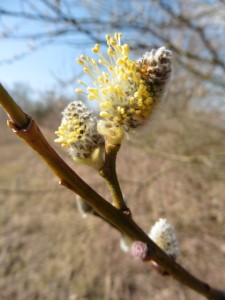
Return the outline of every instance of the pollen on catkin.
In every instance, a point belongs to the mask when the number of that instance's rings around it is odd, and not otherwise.
[[[178,242],[173,225],[169,223],[166,219],[160,218],[153,226],[148,234],[151,239],[164,251],[170,256],[176,260],[179,254],[179,246]]]
[[[164,47],[160,47],[162,48],[154,49],[145,53],[142,58],[137,61],[138,65],[138,72],[140,72],[141,77],[144,81],[148,89],[151,93],[154,100],[154,104],[157,104],[162,96],[171,74],[171,59],[172,55],[171,51]]]
[[[88,109],[85,104],[80,101],[74,101],[69,104],[62,113],[63,116],[61,124],[55,134],[59,137],[54,142],[60,143],[64,147],[68,149],[69,153],[74,160],[83,159],[89,158],[95,149],[105,144],[102,136],[97,132],[97,119],[93,112]]]
[[[106,139],[114,143],[120,143],[124,136],[130,129],[135,128],[142,124],[145,120],[151,114],[158,92],[161,87],[157,77],[158,67],[155,66],[163,63],[163,69],[169,58],[169,51],[165,50],[161,50],[155,54],[152,51],[150,63],[152,72],[150,73],[148,56],[144,56],[142,60],[136,61],[129,58],[129,54],[130,50],[128,45],[121,43],[122,33],[116,33],[114,36],[106,35],[106,40],[108,48],[106,55],[102,54],[100,44],[96,44],[91,51],[99,57],[95,59],[82,55],[76,61],[83,67],[83,71],[91,78],[93,86],[87,86],[82,82],[78,81],[86,90],[86,92],[82,89],[77,89],[78,94],[80,92],[87,93],[87,97],[91,100],[99,100],[100,113],[99,114],[101,119],[98,125],[98,130]],[[157,84],[158,88],[153,88],[153,81]],[[155,75],[155,80],[151,81],[149,76],[153,78]],[[160,72],[159,76],[163,77]]]

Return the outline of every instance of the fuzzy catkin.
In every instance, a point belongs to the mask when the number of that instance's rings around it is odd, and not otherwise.
[[[151,239],[163,250],[170,256],[176,260],[179,254],[179,246],[178,242],[173,225],[169,223],[166,219],[160,218],[153,226],[148,234]]]
[[[88,86],[82,81],[78,81],[82,88],[76,89],[77,93],[82,94],[87,94],[88,99],[99,101],[100,113],[99,111],[100,120],[97,127],[100,134],[104,135],[107,142],[114,144],[119,144],[130,129],[135,129],[141,125],[149,118],[152,113],[154,106],[158,103],[159,97],[164,89],[171,70],[171,52],[163,47],[145,54],[140,60],[135,61],[130,58],[130,49],[128,44],[121,43],[122,33],[115,33],[114,36],[106,35],[107,48],[107,54],[102,54],[100,45],[96,44],[92,49],[93,53],[98,56],[97,59],[82,55],[76,60],[80,64],[84,71],[91,79],[92,85]],[[84,92],[83,87],[85,88],[86,92]]]
[[[145,53],[142,58],[137,61],[138,65],[138,71],[140,72],[141,76],[145,83],[148,87],[149,92],[153,95],[154,103],[162,96],[171,73],[171,62],[172,52],[164,47],[162,47],[155,50],[155,49]]]
[[[62,146],[68,148],[69,153],[73,159],[85,159],[89,157],[96,148],[104,144],[104,140],[102,136],[97,132],[97,119],[93,112],[88,109],[85,104],[80,101],[74,101],[69,104],[62,113],[63,116],[61,124],[56,134],[60,137],[54,141],[62,144]]]

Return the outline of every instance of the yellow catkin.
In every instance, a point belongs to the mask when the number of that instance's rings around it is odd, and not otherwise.
[[[96,59],[92,59],[83,55],[77,60],[79,64],[83,65],[84,72],[88,74],[93,82],[93,86],[87,87],[88,97],[90,100],[97,99],[100,103],[100,117],[108,122],[112,122],[112,127],[119,128],[124,126],[128,131],[129,127],[135,128],[150,112],[152,105],[152,97],[139,72],[137,62],[129,58],[130,49],[128,44],[121,44],[122,33],[115,33],[113,37],[107,34],[106,37],[106,42],[108,46],[106,55],[102,54],[100,47],[97,43],[92,49],[92,52],[100,57]],[[100,128],[105,128],[103,132],[107,131],[107,126],[100,125]],[[113,129],[114,134],[121,131]]]

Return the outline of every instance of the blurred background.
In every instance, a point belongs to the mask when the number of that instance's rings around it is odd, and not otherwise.
[[[136,59],[153,48],[165,46],[173,52],[173,72],[167,93],[155,114],[144,127],[132,134],[132,139],[123,144],[118,157],[118,172],[122,188],[135,219],[146,232],[161,217],[165,217],[175,226],[181,249],[180,263],[197,276],[220,288],[224,288],[225,272],[224,266],[225,260],[225,122],[225,0],[132,0],[128,1],[58,0],[1,0],[0,8],[0,80],[25,111],[34,117],[50,142],[66,160],[71,167],[102,195],[109,199],[109,195],[101,178],[90,168],[74,164],[63,150],[54,144],[55,132],[60,123],[62,110],[68,102],[77,99],[74,90],[77,86],[76,80],[85,78],[75,60],[81,54],[89,55],[94,44],[99,43],[104,47],[106,33],[123,32],[123,42],[131,45],[131,58]],[[172,299],[187,300],[203,298],[169,278],[162,277],[147,265],[135,260],[128,254],[122,252],[119,245],[120,234],[92,215],[84,219],[78,213],[74,194],[58,186],[57,181],[39,157],[12,133],[6,126],[6,115],[0,109],[0,300],[43,300],[97,300]]]

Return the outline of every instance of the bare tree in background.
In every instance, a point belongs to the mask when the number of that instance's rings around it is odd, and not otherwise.
[[[0,31],[1,40],[23,40],[27,47],[23,53],[19,53],[14,57],[10,57],[0,63],[9,63],[22,58],[31,52],[50,44],[67,44],[73,47],[84,47],[98,43],[103,43],[105,33],[118,31],[126,32],[127,41],[133,49],[141,51],[164,45],[173,51],[175,60],[179,65],[179,78],[184,78],[189,71],[196,86],[203,85],[208,88],[213,84],[214,92],[225,88],[224,76],[225,72],[225,44],[224,40],[225,24],[225,3],[221,0],[160,1],[156,0],[107,1],[103,0],[98,1],[88,0],[84,1],[70,0],[41,0],[37,1],[29,0],[18,0],[15,8],[4,8],[4,5],[0,5]]]
[[[181,212],[180,224],[191,232],[192,217],[183,222],[183,211],[198,204],[198,209],[190,209],[186,214],[197,213],[198,220],[193,226],[192,237],[198,232],[200,239],[210,246],[210,241],[215,242],[214,248],[222,249],[224,238],[223,234],[224,222],[220,214],[213,215],[212,209],[215,202],[218,212],[223,212],[223,191],[215,193],[222,186],[225,176],[224,127],[220,113],[224,116],[225,64],[224,58],[225,52],[224,34],[225,30],[225,2],[221,0],[176,0],[172,1],[146,0],[115,1],[71,0],[17,0],[18,5],[12,8],[0,3],[0,42],[5,40],[24,41],[24,52],[18,54],[14,57],[10,56],[5,60],[0,60],[0,64],[12,63],[48,45],[55,46],[59,44],[68,45],[72,48],[90,49],[95,43],[105,44],[105,33],[123,32],[125,41],[136,51],[135,55],[139,57],[145,52],[157,47],[165,46],[172,50],[174,59],[172,84],[165,105],[165,114],[161,114],[158,120],[147,127],[134,143],[136,148],[144,153],[147,161],[152,160],[149,164],[140,165],[140,173],[152,163],[151,172],[142,180],[134,178],[128,179],[124,175],[124,183],[134,187],[131,193],[135,203],[137,199],[153,198],[155,205],[143,206],[143,215],[151,208],[149,213],[157,215],[170,211],[169,206],[175,206],[177,202],[182,207]],[[199,243],[199,247],[193,249],[192,256],[197,261],[197,251],[201,255],[207,247]],[[212,261],[209,265],[220,264],[216,256],[207,251],[204,255]],[[43,103],[49,103],[55,97],[54,93],[45,93],[42,98]],[[218,234],[211,226],[218,217]],[[138,161],[133,160],[130,164],[136,167],[140,162],[140,158],[136,156]],[[204,265],[204,274],[209,273],[208,263]],[[155,158],[159,160],[154,172]],[[206,218],[211,218],[212,222],[205,223]],[[16,90],[23,95],[23,89]],[[215,105],[215,112],[211,109]],[[180,190],[185,191],[182,195]],[[203,226],[208,223],[208,227]]]
[[[189,120],[185,121],[187,111],[198,110],[206,112],[215,107],[217,111],[223,111],[225,103],[224,99],[225,81],[225,43],[224,39],[225,27],[225,2],[221,0],[188,0],[184,1],[178,0],[171,1],[161,0],[140,0],[122,1],[118,0],[110,1],[101,0],[97,1],[89,0],[82,1],[72,0],[17,0],[12,8],[4,4],[0,3],[0,42],[5,40],[24,41],[24,52],[18,54],[14,57],[9,56],[6,60],[0,60],[1,64],[12,63],[16,60],[21,59],[47,45],[68,45],[75,49],[80,48],[90,49],[96,43],[105,44],[105,33],[124,32],[126,41],[136,53],[136,57],[140,57],[144,51],[148,51],[155,47],[165,46],[172,50],[174,59],[172,84],[164,106],[165,115],[161,113],[161,120],[167,119],[170,114],[179,117],[179,124],[183,124],[185,133],[193,122]],[[58,78],[58,82],[65,86],[65,84],[72,84],[75,88],[75,79],[66,83],[64,78]],[[206,117],[206,120],[210,119],[212,123],[222,123],[220,118]]]

